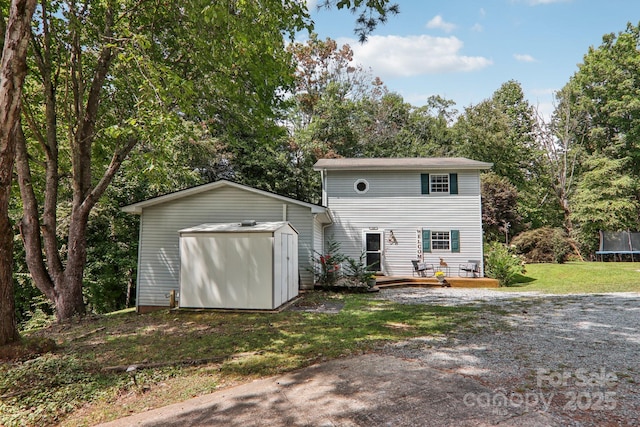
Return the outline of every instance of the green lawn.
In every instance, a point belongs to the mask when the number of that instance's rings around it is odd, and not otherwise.
[[[444,335],[459,327],[468,325],[478,310],[462,307],[444,307],[421,305],[403,305],[376,299],[371,294],[340,294],[313,291],[296,303],[309,308],[329,304],[344,305],[338,314],[289,310],[278,313],[187,311],[175,312],[161,311],[141,316],[126,310],[117,314],[77,320],[24,334],[28,342],[51,339],[56,341],[59,349],[18,361],[0,363],[0,426],[47,425],[77,426],[94,424],[211,392],[222,386],[297,369],[318,362],[369,351],[382,343],[403,340],[411,337]],[[137,372],[136,384],[127,373],[104,371],[106,366],[140,364],[155,365]]]
[[[527,264],[525,275],[519,278],[519,283],[512,287],[500,289],[507,291],[537,291],[556,294],[581,293],[630,292],[640,292],[640,263],[620,262],[572,262],[564,264]]]

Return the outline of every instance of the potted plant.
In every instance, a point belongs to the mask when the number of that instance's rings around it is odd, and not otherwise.
[[[446,276],[444,272],[442,271],[437,271],[435,274],[435,276],[439,283],[444,286],[446,282]]]
[[[346,256],[347,266],[347,276],[360,285],[366,287],[367,290],[371,290],[375,287],[376,281],[375,277],[375,272],[370,269],[374,266],[372,265],[366,265],[366,255],[363,251],[358,259],[354,259]]]
[[[370,271],[365,275],[367,286],[369,289],[373,288],[376,284],[376,277],[374,272]]]

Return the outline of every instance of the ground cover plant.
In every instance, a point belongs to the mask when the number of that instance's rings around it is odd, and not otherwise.
[[[444,334],[474,318],[474,309],[400,304],[375,299],[365,294],[338,294],[312,291],[296,302],[298,310],[288,310],[277,313],[221,312],[170,312],[166,310],[145,315],[137,315],[131,311],[67,322],[24,334],[29,341],[54,340],[57,350],[44,349],[41,355],[24,356],[0,364],[0,425],[10,426],[59,424],[65,426],[91,425],[210,392],[222,386],[288,371],[326,360],[369,351],[381,343],[417,336]],[[314,308],[327,305],[338,305],[342,310],[334,314],[319,311]],[[139,366],[134,377],[120,369],[134,364]]]
[[[526,264],[526,274],[517,277],[511,288],[500,288],[506,291],[536,291],[555,294],[582,293],[629,292],[640,292],[640,263],[636,262],[571,262],[563,264]]]

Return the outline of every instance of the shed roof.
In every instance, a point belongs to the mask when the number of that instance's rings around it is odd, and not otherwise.
[[[347,158],[321,159],[316,162],[314,166],[314,170],[428,170],[448,170],[452,169],[463,170],[477,170],[488,169],[492,167],[492,163],[482,162],[465,158],[457,157],[441,157],[439,158]]]
[[[238,232],[247,233],[257,233],[274,232],[288,225],[298,234],[297,230],[287,221],[280,221],[276,222],[267,222],[257,223],[254,225],[244,225],[241,223],[207,223],[179,230],[179,233],[234,233]]]
[[[328,223],[332,222],[331,213],[327,207],[305,202],[252,187],[225,180],[220,180],[210,183],[196,186],[141,201],[121,207],[121,210],[128,213],[141,214],[144,208],[154,206],[171,201],[227,186],[239,189],[280,200],[284,202],[295,204],[309,208],[313,214],[319,214],[325,217],[323,222]]]

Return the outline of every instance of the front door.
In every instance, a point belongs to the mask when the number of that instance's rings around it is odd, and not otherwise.
[[[373,231],[368,230],[363,232],[363,244],[366,257],[366,265],[373,271],[380,273],[382,273],[382,264],[383,242],[383,236],[384,232],[379,230]]]

